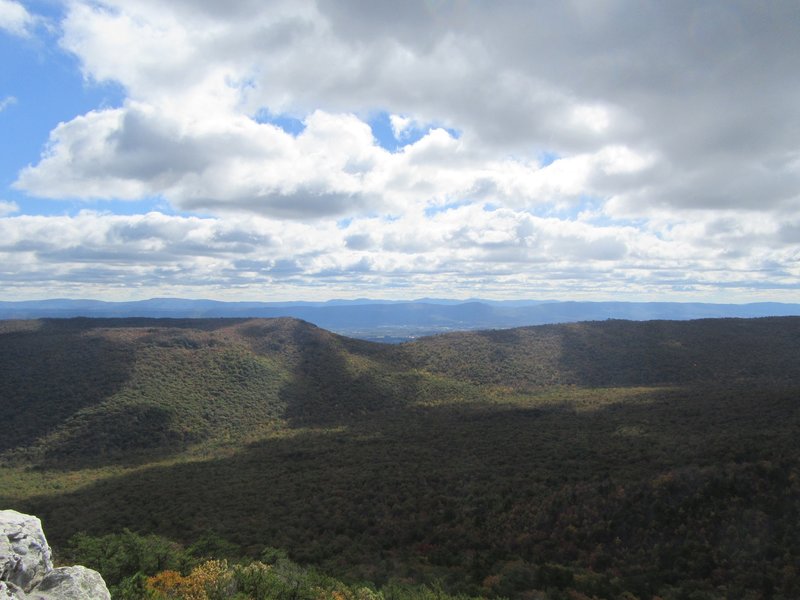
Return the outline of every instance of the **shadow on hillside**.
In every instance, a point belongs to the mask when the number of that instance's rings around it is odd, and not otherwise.
[[[518,327],[513,329],[498,329],[475,332],[475,334],[494,344],[516,344],[522,341],[521,331]]]
[[[707,367],[711,361],[711,355],[702,358],[701,350],[693,340],[687,340],[685,328],[664,322],[637,323],[626,321],[587,322],[564,326],[561,330],[561,354],[558,367],[568,380],[582,386],[614,386],[683,384],[713,375],[713,371]],[[705,340],[705,350],[715,349],[715,339]]]
[[[205,406],[197,406],[198,393],[191,385],[204,381],[203,362],[190,358],[200,351],[210,357],[218,348],[231,347],[226,334],[219,336],[214,333],[244,323],[248,319],[153,319],[145,318],[103,319],[73,318],[7,323],[0,330],[0,396],[4,417],[4,432],[0,439],[0,452],[8,452],[11,460],[29,461],[41,468],[67,470],[112,465],[131,466],[170,456],[213,433],[214,400],[223,396],[223,390],[216,389],[204,398]],[[178,385],[171,381],[180,368],[184,378]],[[142,368],[142,354],[147,356],[146,373]],[[235,383],[238,373],[231,373],[230,381]],[[217,380],[210,382],[220,388],[224,386]],[[231,365],[216,366],[223,370]]]
[[[641,323],[614,321],[456,334],[403,347],[385,346],[342,337],[294,319],[73,319],[39,321],[37,331],[5,331],[0,337],[14,336],[14,343],[0,343],[0,368],[9,375],[0,380],[6,432],[0,439],[0,451],[31,444],[60,426],[59,434],[45,450],[43,467],[65,470],[110,465],[131,466],[174,455],[188,445],[216,436],[215,424],[234,417],[243,422],[285,418],[292,427],[370,427],[381,432],[382,422],[405,421],[419,403],[479,402],[486,390],[467,382],[540,390],[555,383],[591,387],[695,384],[712,381],[730,386],[749,380],[768,384],[800,380],[800,319],[725,320]],[[280,366],[256,372],[268,384],[236,415],[225,411],[254,378],[238,354],[225,363],[217,351],[243,343]],[[157,353],[150,356],[151,372],[139,373],[138,388],[117,405],[91,411],[129,383],[136,353],[143,345]],[[207,351],[213,359],[192,362],[195,350]],[[204,380],[206,366],[216,368],[217,379]],[[256,414],[260,402],[274,412]],[[437,378],[426,372],[428,366],[446,376]],[[412,358],[419,348],[433,350]],[[174,383],[179,365],[183,378]],[[222,335],[207,333],[228,328]],[[143,382],[154,385],[142,392]]]
[[[72,321],[67,322],[46,320],[35,330],[0,332],[0,395],[3,413],[3,434],[0,438],[0,452],[29,444],[48,433],[82,409],[99,404],[122,388],[129,379],[133,365],[134,346],[125,340],[115,341],[104,337],[91,335],[92,329]]]
[[[16,354],[27,355],[30,373],[20,372],[18,376],[52,389],[50,397],[39,388],[17,387],[21,401],[32,396],[44,404],[25,414],[48,413],[48,404],[65,397],[75,397],[75,403],[61,405],[34,433],[18,434],[18,440],[6,439],[10,446],[28,444],[29,451],[23,456],[40,468],[64,471],[111,466],[129,467],[167,458],[186,449],[190,444],[247,433],[282,418],[297,427],[346,425],[369,416],[402,408],[414,394],[415,379],[406,376],[393,348],[341,337],[295,319],[246,320],[102,319],[73,319],[42,322],[30,336],[30,351],[20,351],[26,344],[15,340]],[[54,355],[50,347],[58,347],[58,361],[45,365]],[[46,441],[36,446],[31,443],[47,435]],[[224,324],[226,331],[215,334]],[[110,403],[105,401],[121,391]]]
[[[759,379],[792,381],[800,377],[800,361],[795,360],[800,353],[800,319],[790,317],[761,319],[711,319],[692,321],[659,321],[639,322],[618,320],[580,323],[560,326],[561,352],[558,368],[569,382],[584,386],[654,385],[672,384],[681,385],[712,381],[725,382]]]
[[[346,429],[304,430],[255,443],[228,458],[149,468],[100,481],[74,492],[19,502],[0,496],[0,504],[42,516],[49,539],[58,545],[78,531],[100,534],[129,529],[191,542],[210,532],[256,556],[266,546],[286,548],[296,560],[321,564],[363,576],[370,564],[382,577],[400,569],[399,563],[384,560],[388,555],[419,562],[421,548],[438,549],[462,569],[478,552],[491,551],[495,557],[525,556],[541,562],[583,560],[601,543],[638,553],[646,565],[655,544],[682,526],[701,530],[693,521],[700,510],[707,531],[724,531],[746,516],[742,511],[771,510],[728,475],[715,473],[733,466],[794,461],[800,455],[795,390],[740,394],[684,391],[667,394],[658,393],[647,403],[619,404],[577,413],[569,401],[543,408],[472,406],[405,409],[389,420],[383,416]],[[668,497],[652,482],[684,471],[691,474],[683,487],[667,487]],[[604,528],[579,542],[567,530],[579,516],[593,532],[597,522]],[[787,473],[780,472],[778,480],[758,480],[760,493],[781,496]],[[668,503],[665,522],[656,521],[654,501]],[[710,506],[696,504],[698,492],[720,495]],[[800,537],[797,522],[780,523],[793,528],[792,535]],[[569,513],[563,502],[579,503]]]
[[[404,346],[415,358],[421,368],[482,384],[505,385],[523,389],[533,389],[556,384],[589,387],[605,386],[682,385],[706,382],[744,381],[753,379],[790,381],[800,379],[800,318],[785,317],[762,319],[715,319],[692,321],[659,321],[639,322],[615,320],[529,327],[515,329],[451,334],[417,341]]]
[[[200,441],[200,437],[181,425],[175,413],[161,406],[133,404],[120,406],[103,412],[91,420],[87,419],[76,428],[78,432],[69,431],[60,439],[54,440],[45,448],[41,466],[53,470],[74,471],[83,468],[103,467],[111,465],[131,467],[162,459],[186,449],[189,444]]]
[[[281,390],[280,397],[286,408],[285,416],[292,426],[329,426],[346,425],[378,413],[386,413],[401,409],[414,397],[413,382],[404,374],[405,363],[398,359],[400,352],[379,344],[345,338],[307,324],[292,328],[292,340],[294,347],[300,349],[293,372],[293,377]]]

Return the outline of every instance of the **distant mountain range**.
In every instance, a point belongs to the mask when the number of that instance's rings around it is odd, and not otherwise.
[[[228,302],[197,299],[157,298],[142,301],[124,302],[108,302],[93,300],[56,299],[13,302],[0,302],[0,319],[21,319],[87,317],[211,318],[226,317],[292,317],[304,320],[331,331],[358,338],[390,342],[397,342],[427,335],[460,330],[499,329],[533,325],[614,319],[637,320],[686,320],[704,318],[746,318],[776,316],[800,316],[800,304],[776,303],[727,304],[660,302],[626,302],[542,301],[530,300],[496,301],[477,299],[467,301],[427,298],[410,301],[394,301],[363,299],[316,302]]]

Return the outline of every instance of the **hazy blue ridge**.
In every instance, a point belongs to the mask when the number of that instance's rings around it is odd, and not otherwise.
[[[130,302],[110,302],[76,299],[55,299],[13,302],[0,302],[0,319],[70,318],[75,317],[131,317],[172,318],[257,317],[261,318],[290,317],[302,319],[323,328],[354,337],[391,341],[402,341],[409,338],[455,330],[492,329],[569,322],[615,319],[638,320],[684,320],[704,318],[747,318],[773,316],[800,316],[800,304],[772,303],[730,304],[657,302],[604,302],[519,300],[509,301],[426,299],[410,301],[389,301],[364,299],[317,302],[230,302],[197,299],[155,298],[147,300]]]

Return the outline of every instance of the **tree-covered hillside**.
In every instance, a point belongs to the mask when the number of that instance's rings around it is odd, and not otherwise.
[[[800,382],[800,318],[765,318],[761,319],[710,319],[691,321],[655,321],[641,322],[613,320],[474,332],[455,333],[425,338],[406,346],[422,368],[475,382],[531,388],[556,384],[586,386],[639,385],[689,385],[706,382],[725,384],[763,379],[774,379],[790,382]]]
[[[130,531],[163,536],[207,558],[259,558],[270,546],[284,549],[293,560],[352,582],[369,580],[376,586],[437,582],[444,591],[483,596],[575,598],[794,598],[800,596],[800,318],[658,322],[611,321],[444,335],[394,347],[344,338],[297,320],[156,320],[142,319],[10,321],[0,324],[0,403],[5,419],[0,445],[0,505],[42,516],[50,540],[76,563],[104,536]]]

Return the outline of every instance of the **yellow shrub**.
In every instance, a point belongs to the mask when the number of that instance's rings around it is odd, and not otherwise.
[[[186,578],[176,571],[170,570],[166,570],[148,578],[145,585],[148,590],[156,593],[170,600],[182,598],[181,591],[185,585]]]
[[[186,577],[174,571],[164,571],[147,579],[146,588],[159,594],[168,600],[213,600],[226,597],[226,589],[229,585],[232,577],[226,561],[210,560],[196,567]]]

